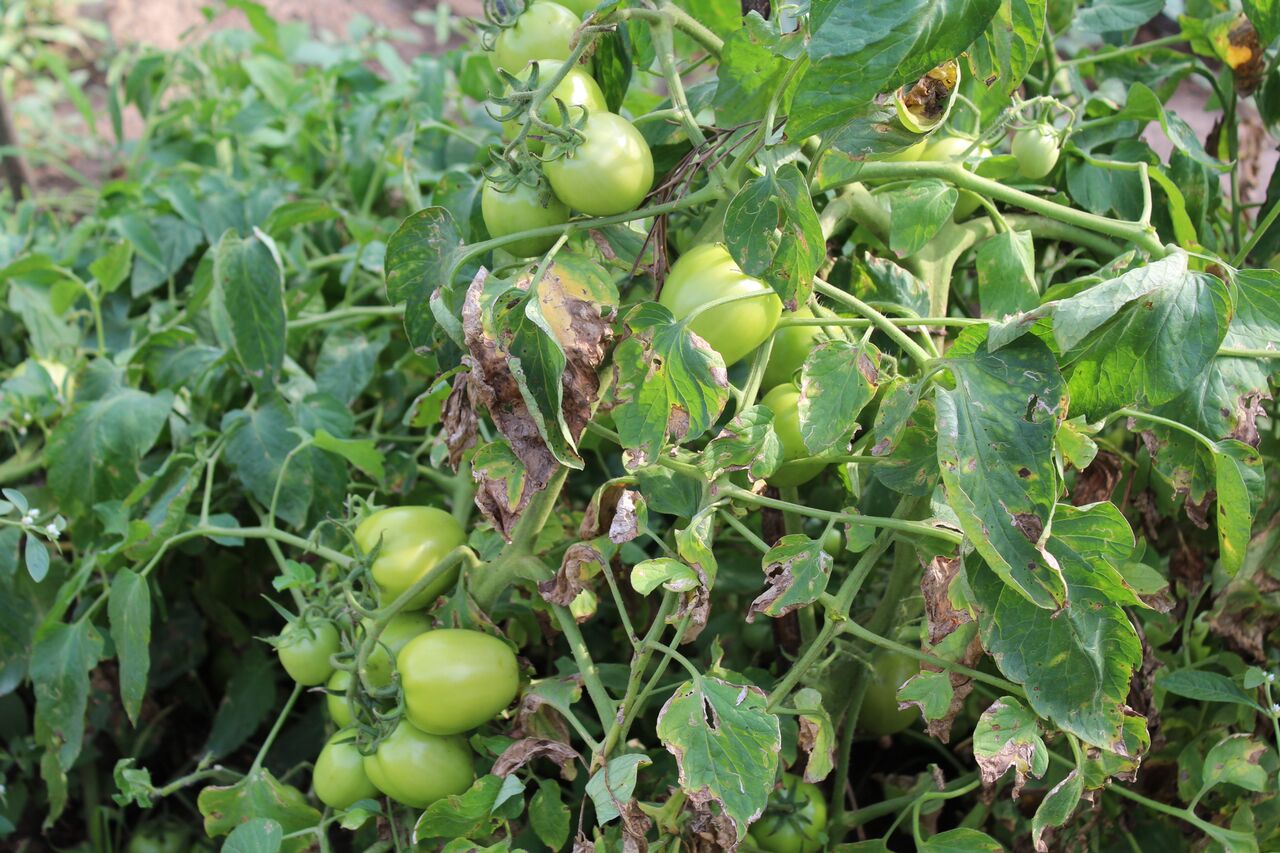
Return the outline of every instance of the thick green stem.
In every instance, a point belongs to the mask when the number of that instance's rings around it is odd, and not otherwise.
[[[916,361],[918,365],[923,366],[932,361],[932,356],[885,316],[851,294],[823,281],[815,279],[815,291],[845,305],[870,321],[873,325],[901,347]]]

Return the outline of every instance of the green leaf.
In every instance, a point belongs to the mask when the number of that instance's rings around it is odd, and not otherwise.
[[[431,803],[418,819],[414,829],[414,841],[421,843],[428,839],[476,836],[483,837],[491,833],[495,823],[493,812],[499,805],[499,799],[505,785],[505,780],[493,775],[479,777],[465,793],[452,795]],[[513,775],[508,778],[519,782],[519,778]]]
[[[921,497],[932,492],[938,477],[936,414],[932,401],[919,399],[920,386],[900,377],[894,377],[882,396],[873,428],[871,454],[880,459],[871,471],[878,481],[899,493]]]
[[[529,801],[528,812],[530,825],[539,839],[551,850],[563,849],[568,840],[571,829],[571,814],[569,808],[563,803],[560,785],[552,779],[541,779],[538,788]]]
[[[918,708],[926,721],[936,721],[945,719],[951,707],[955,693],[954,686],[947,672],[939,672],[924,670],[912,676],[898,688],[894,696],[900,703],[914,705]]]
[[[1031,232],[1010,230],[999,233],[979,244],[975,258],[978,279],[980,304],[983,316],[996,318],[1031,310],[1039,305],[1040,296],[1035,276],[1035,255]]]
[[[714,802],[734,824],[739,842],[745,837],[748,824],[763,812],[774,784],[781,747],[781,732],[778,718],[765,710],[767,698],[759,688],[704,676],[695,682],[684,682],[667,701],[658,716],[657,734],[678,763],[680,786],[695,806]]]
[[[1244,11],[1257,30],[1261,44],[1268,45],[1275,41],[1280,34],[1280,4],[1273,0],[1243,0]]]
[[[803,775],[805,781],[816,783],[826,778],[835,768],[835,751],[837,732],[829,714],[822,705],[822,696],[816,689],[807,687],[796,691],[791,697],[791,705],[801,712],[797,718],[799,730],[799,744],[809,755]]]
[[[728,205],[724,226],[725,240],[732,257],[746,274],[760,279],[771,286],[790,311],[805,303],[812,292],[813,276],[826,258],[826,245],[805,177],[793,162],[744,184]]]
[[[284,361],[286,340],[286,318],[283,296],[283,271],[270,238],[262,234],[242,240],[230,230],[224,233],[215,250],[213,273],[214,286],[211,307],[215,330],[220,344],[233,353],[250,382],[261,392],[275,388]]]
[[[136,298],[150,293],[161,287],[172,277],[176,276],[204,241],[204,235],[200,228],[171,215],[161,215],[125,233],[127,238],[135,251],[130,286],[131,295]]]
[[[1000,0],[907,0],[890,4],[869,0],[823,0],[811,6],[812,37],[807,50],[812,64],[795,94],[788,123],[788,135],[797,139],[835,127],[876,95],[914,81],[939,64],[964,52],[987,28],[1000,7]]]
[[[101,292],[110,293],[117,289],[129,273],[133,258],[132,245],[124,240],[114,244],[89,265],[89,271],[97,281]]]
[[[969,66],[975,79],[980,80],[1000,97],[1007,97],[1018,88],[1039,51],[1045,27],[1047,0],[1002,0],[1000,7],[986,30],[969,50]]]
[[[1051,524],[1058,487],[1052,453],[1055,433],[1066,404],[1065,389],[1051,351],[1034,336],[992,354],[980,328],[963,332],[948,354],[947,365],[955,378],[955,389],[939,389],[937,396],[938,460],[949,503],[968,539],[998,577],[1040,608],[1056,608],[1064,597],[1063,580],[1043,552],[1043,538]]]
[[[50,564],[50,558],[46,545],[33,535],[27,534],[24,545],[24,561],[29,575],[33,581],[39,583],[46,577]]]
[[[1003,853],[1004,848],[994,839],[982,832],[968,828],[958,828],[939,833],[924,840],[917,848],[920,853]]]
[[[911,257],[930,242],[944,224],[950,222],[958,197],[957,189],[950,184],[936,179],[925,179],[915,181],[905,187],[888,190],[883,194],[888,202],[890,218],[889,246],[899,258]]]
[[[384,454],[376,448],[376,443],[371,439],[340,439],[333,436],[326,430],[318,429],[314,436],[314,444],[319,449],[339,455],[375,480],[380,481],[385,477]]]
[[[802,367],[800,385],[801,393],[798,405],[801,436],[806,448],[812,455],[819,455],[846,445],[857,426],[856,417],[875,395],[880,383],[880,352],[870,343],[854,344],[841,339],[822,342],[806,357]]]
[[[1135,29],[1145,23],[1161,11],[1164,6],[1164,0],[1094,0],[1076,11],[1074,25],[1084,31],[1096,33],[1111,33]]]
[[[799,31],[783,36],[776,20],[767,21],[753,10],[727,35],[720,57],[714,100],[717,123],[729,127],[756,120],[763,116],[787,69],[803,49],[803,34]],[[786,115],[798,80],[793,80],[779,100],[777,115]]]
[[[728,382],[722,357],[702,340],[689,332],[685,324],[676,322],[667,308],[655,303],[641,303],[626,316],[625,325],[630,334],[615,347],[614,356],[617,378],[613,392],[617,403],[612,412],[625,449],[623,459],[628,468],[634,469],[652,463],[670,440],[678,442],[697,438],[715,422],[728,399]]]
[[[54,428],[47,450],[49,481],[63,511],[70,515],[85,514],[93,504],[126,497],[142,477],[138,467],[143,456],[153,446],[165,424],[174,400],[173,394],[167,391],[154,395],[133,389],[116,387],[102,397],[80,405]]]
[[[388,344],[388,336],[385,330],[379,330],[368,335],[361,331],[338,329],[326,336],[316,362],[315,372],[317,385],[347,405],[355,401],[375,375],[379,357]]]
[[[973,752],[985,786],[992,786],[1012,768],[1014,775],[1013,790],[1015,797],[1025,784],[1028,777],[1041,778],[1048,769],[1049,751],[1042,737],[1036,716],[1014,697],[1004,696],[991,704],[980,716],[973,734]]]
[[[601,826],[621,816],[617,805],[626,803],[632,798],[639,769],[653,764],[650,758],[642,754],[628,754],[611,759],[605,767],[596,771],[586,785],[586,792],[594,803],[597,823]]]
[[[708,442],[702,453],[699,465],[712,481],[727,472],[746,470],[752,480],[762,480],[774,472],[782,461],[782,446],[777,434],[772,428],[773,415],[766,407],[755,405],[741,412],[733,418],[715,438]]]
[[[1253,792],[1262,793],[1268,789],[1268,774],[1261,761],[1268,751],[1267,745],[1248,734],[1231,734],[1215,745],[1205,757],[1202,772],[1202,792],[1220,784],[1232,784]]]
[[[225,692],[215,714],[203,753],[205,762],[215,761],[230,754],[246,742],[259,728],[269,716],[276,701],[276,663],[263,650],[259,643],[247,648],[237,659],[237,666],[227,684]]]
[[[1032,841],[1037,850],[1048,850],[1042,839],[1046,829],[1063,826],[1075,811],[1082,797],[1084,790],[1084,780],[1078,769],[1072,769],[1065,778],[1051,789],[1036,809],[1032,822]]]
[[[1170,693],[1187,698],[1203,702],[1216,702],[1238,704],[1258,708],[1254,700],[1231,679],[1218,673],[1202,670],[1182,669],[1169,672],[1163,672],[1156,678],[1156,686]]]
[[[455,306],[446,291],[452,287],[451,272],[461,261],[463,241],[451,214],[444,207],[430,207],[409,216],[387,242],[386,261],[387,297],[392,304],[405,304],[404,327],[410,343],[418,353],[425,352],[432,342],[432,334],[437,321],[457,346],[463,346],[460,303]]]
[[[120,569],[113,579],[108,600],[108,612],[112,638],[119,662],[119,683],[122,703],[131,722],[136,726],[146,689],[148,672],[150,668],[151,611],[150,590],[146,579],[127,569]]]
[[[820,541],[801,534],[790,534],[780,538],[763,557],[762,565],[767,587],[749,606],[747,622],[753,621],[757,613],[777,618],[812,603],[826,590],[833,563],[832,557],[825,552]]]
[[[90,688],[89,675],[102,657],[103,639],[87,619],[68,624],[56,623],[37,640],[32,651],[29,669],[35,700],[34,733],[36,743],[42,748],[41,775],[48,787],[49,806],[44,825],[47,829],[59,817],[67,802],[67,773],[81,752],[86,726],[86,713]]]
[[[685,592],[696,588],[699,584],[698,576],[690,567],[675,559],[664,557],[641,561],[633,567],[630,577],[633,588],[642,595],[646,595],[661,586],[672,592]]]
[[[1223,570],[1229,577],[1235,575],[1244,564],[1252,529],[1254,500],[1250,493],[1249,481],[1256,482],[1260,492],[1262,481],[1262,459],[1259,453],[1250,446],[1238,441],[1223,441],[1216,444],[1213,454],[1217,505],[1217,530],[1220,549],[1220,563]]]
[[[229,835],[222,848],[223,853],[275,853],[281,849],[283,842],[283,829],[279,823],[269,818],[255,818],[236,827]]]
[[[302,527],[305,523],[313,496],[313,481],[310,455],[304,452],[288,457],[301,440],[293,431],[297,425],[292,412],[281,397],[273,396],[262,402],[252,411],[234,410],[223,417],[221,428],[227,439],[225,458],[229,466],[257,501],[269,507],[280,483],[276,514],[294,527]]]
[[[979,615],[979,627],[983,644],[1006,677],[1025,686],[1029,703],[1037,713],[1100,749],[1123,753],[1125,709],[1132,675],[1142,660],[1141,643],[1116,595],[1121,576],[1110,562],[1133,549],[1132,535],[1115,506],[1106,503],[1087,507],[1058,506],[1046,551],[1057,563],[1066,588],[1065,601],[1057,611],[1037,607],[1015,592],[983,563],[967,559],[965,567]]]
[[[318,825],[322,814],[309,804],[303,794],[294,787],[280,782],[265,768],[257,768],[232,786],[209,786],[201,790],[197,798],[197,805],[204,818],[204,829],[209,838],[228,834],[240,825],[256,819],[269,819],[277,822],[286,835]],[[280,849],[288,853],[300,853],[311,846],[313,837],[306,835],[284,840]]]

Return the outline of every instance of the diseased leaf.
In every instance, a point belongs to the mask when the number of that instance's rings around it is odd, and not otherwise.
[[[1043,841],[1046,830],[1064,825],[1075,811],[1082,797],[1084,789],[1084,781],[1078,769],[1072,769],[1065,778],[1051,789],[1037,808],[1032,821],[1032,837],[1033,845],[1037,853],[1048,853],[1050,847]]]
[[[984,785],[992,786],[1012,768],[1013,784],[1012,796],[1016,799],[1029,777],[1041,778],[1048,769],[1049,751],[1042,737],[1036,716],[1014,697],[1004,696],[994,702],[982,713],[974,730],[973,741],[974,758],[978,764]]]
[[[796,691],[791,697],[791,705],[801,712],[797,718],[798,728],[798,746],[809,754],[803,774],[804,780],[815,784],[826,778],[835,767],[835,751],[837,731],[828,713],[823,707],[821,694],[815,689],[807,687]]]
[[[982,832],[968,828],[958,828],[939,833],[926,839],[918,847],[919,853],[1003,853],[1004,848],[994,839]]]
[[[602,768],[597,771],[586,784],[586,792],[591,798],[595,807],[597,823],[601,826],[619,817],[621,808],[632,798],[639,769],[652,765],[652,760],[642,754],[627,754],[612,759]]]
[[[800,383],[799,414],[801,437],[810,454],[819,455],[838,448],[847,443],[857,426],[855,419],[874,396],[881,380],[879,351],[871,344],[857,345],[840,339],[822,342],[806,357],[802,367]]]
[[[813,276],[826,257],[826,245],[805,177],[794,163],[789,163],[744,185],[729,203],[724,226],[727,245],[731,255],[746,274],[760,279],[772,287],[789,311],[807,302],[812,292]]]
[[[528,810],[530,825],[539,839],[552,850],[562,849],[567,842],[571,827],[571,814],[569,808],[563,803],[560,785],[553,780],[543,779],[539,781],[538,789],[530,799]]]
[[[762,480],[774,472],[782,461],[782,448],[780,440],[772,428],[773,414],[765,407],[757,405],[743,411],[734,417],[715,438],[708,442],[702,453],[700,466],[713,481],[725,472],[745,470],[753,480]]]
[[[969,66],[971,73],[987,87],[1005,98],[1018,88],[1038,53],[1045,27],[1047,0],[1002,0],[999,8],[987,29],[969,50]]]
[[[260,391],[274,389],[285,361],[286,319],[283,294],[283,271],[272,240],[261,232],[243,240],[229,230],[222,236],[214,253],[213,270],[214,289],[211,304],[214,327],[221,345],[234,354],[250,383]]]
[[[975,260],[977,272],[980,304],[983,316],[997,318],[1034,309],[1039,303],[1039,293],[1035,275],[1035,256],[1031,232],[1010,230],[1001,232],[982,242],[977,248]]]
[[[758,613],[777,618],[814,602],[826,589],[834,560],[823,550],[821,542],[800,534],[785,535],[775,543],[763,557],[762,564],[768,588],[751,603],[747,616],[747,622],[752,622]]]
[[[1268,789],[1268,774],[1260,762],[1268,750],[1267,745],[1248,734],[1232,734],[1215,745],[1205,757],[1202,772],[1202,790],[1226,783],[1236,785],[1250,791],[1262,793]]]
[[[942,226],[950,221],[958,198],[958,193],[954,185],[935,179],[916,180],[906,187],[889,190],[884,194],[887,199],[890,215],[889,244],[894,253],[900,258],[910,257],[924,247],[937,233]]]
[[[1036,338],[1026,338],[995,353],[990,352],[980,329],[965,331],[948,354],[948,365],[956,381],[954,390],[940,389],[937,394],[938,460],[948,500],[969,540],[996,574],[1037,607],[1056,608],[1066,592],[1059,571],[1042,545],[1051,525],[1058,486],[1052,460],[1053,439],[1066,408],[1065,388],[1050,350]]]
[[[204,830],[209,837],[225,836],[240,825],[256,819],[269,819],[278,823],[286,835],[317,825],[321,819],[321,813],[308,803],[305,796],[298,789],[280,782],[265,768],[258,768],[231,786],[210,786],[201,790],[197,798],[197,805],[204,818]],[[310,846],[311,838],[306,835],[284,840],[280,849],[288,853],[300,853]]]
[[[420,355],[430,348],[437,321],[457,346],[463,346],[463,332],[460,320],[461,299],[452,296],[453,281],[447,278],[460,259],[463,241],[452,216],[445,208],[436,206],[423,209],[406,218],[387,243],[386,268],[387,298],[393,304],[405,304],[404,328],[410,343]]]

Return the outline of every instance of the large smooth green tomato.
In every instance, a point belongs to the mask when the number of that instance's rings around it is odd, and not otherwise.
[[[648,193],[653,182],[654,164],[648,144],[630,122],[614,113],[600,111],[589,114],[581,131],[585,138],[571,154],[544,163],[543,169],[557,197],[571,208],[591,216],[609,216],[630,211],[637,207]]]
[[[827,819],[827,806],[821,790],[815,785],[791,774],[783,774],[781,789],[775,792],[763,816],[750,827],[749,836],[756,846],[770,853],[814,853],[824,848]]]
[[[800,393],[793,383],[787,383],[771,389],[760,402],[774,413],[773,427],[782,445],[784,464],[771,476],[767,478],[770,484],[776,486],[788,486],[799,485],[813,478],[826,467],[823,462],[812,462],[793,464],[792,460],[810,456],[801,434],[798,407]]]
[[[172,825],[166,825],[159,827],[148,825],[132,836],[126,848],[126,853],[181,853],[184,849],[187,836],[186,832],[180,827]]]
[[[423,732],[403,719],[372,755],[364,756],[363,763],[365,773],[378,790],[394,800],[408,806],[421,809],[444,797],[465,792],[474,780],[473,755],[465,739],[457,736],[438,736]]]
[[[370,780],[364,768],[364,761],[355,744],[355,735],[352,730],[336,732],[326,743],[316,760],[313,771],[313,786],[317,797],[325,804],[336,809],[346,809],[359,800],[377,798],[378,790]]]
[[[519,688],[519,669],[515,656],[506,643],[494,636],[477,631],[460,629],[443,629],[428,632],[413,639],[400,651],[397,661],[403,687],[407,719],[422,731],[440,735],[457,734],[480,726],[506,708],[515,697]]]
[[[1057,134],[1053,127],[1043,122],[1030,127],[1021,129],[1015,133],[1011,147],[1012,153],[1017,160],[1019,173],[1029,179],[1038,180],[1047,176],[1054,168],[1058,160],[1060,152]]]
[[[503,29],[496,39],[491,59],[493,66],[515,73],[524,68],[528,62],[541,59],[566,60],[572,52],[570,42],[582,19],[565,7],[550,0],[537,0],[522,12],[513,26]]]
[[[281,664],[289,675],[299,684],[305,686],[316,686],[326,681],[334,670],[329,657],[339,651],[340,641],[337,630],[331,622],[309,624],[293,623],[288,626],[279,638],[276,648]]]
[[[723,244],[709,243],[695,247],[681,256],[670,269],[659,300],[680,321],[708,302],[728,297],[744,297],[697,313],[689,327],[722,356],[726,366],[736,363],[761,344],[772,334],[782,311],[782,302],[769,286],[741,271]]]
[[[811,352],[823,335],[820,327],[815,325],[786,326],[774,333],[772,350],[763,375],[762,383],[764,387],[771,387],[792,381],[795,372],[800,369],[807,355]],[[783,316],[812,319],[816,315],[806,306],[801,306],[797,311],[787,313]]]
[[[563,224],[569,219],[570,211],[556,196],[549,196],[544,206],[536,188],[520,183],[505,192],[487,180],[482,191],[481,204],[483,220],[490,235],[495,238],[543,227]],[[544,253],[557,241],[557,235],[527,237],[505,244],[504,249],[518,257],[528,257]]]
[[[384,605],[393,601],[431,571],[439,560],[466,541],[465,531],[449,513],[432,507],[406,506],[380,510],[367,517],[355,530],[355,540],[367,554],[382,540],[381,551],[371,567],[373,579],[378,588],[380,600]],[[407,606],[409,610],[425,607],[451,589],[457,580],[457,570],[447,573],[414,596]]]
[[[575,67],[569,71],[544,102],[538,114],[546,123],[558,124],[562,118],[556,100],[563,102],[572,121],[578,121],[582,117],[583,107],[588,113],[608,111],[608,106],[602,91],[592,76],[580,67]],[[563,63],[555,60],[536,60],[515,76],[527,82],[533,65],[538,65],[540,83],[544,82],[558,73]],[[503,136],[508,140],[514,139],[522,126],[522,121],[514,119],[503,123]],[[545,147],[542,140],[528,137],[528,149],[534,153],[542,153]]]
[[[858,727],[867,733],[879,736],[891,735],[902,731],[914,723],[919,717],[919,710],[913,706],[908,710],[900,710],[896,693],[903,683],[920,671],[918,660],[896,651],[879,649],[872,655],[870,675],[871,679],[858,716]]]

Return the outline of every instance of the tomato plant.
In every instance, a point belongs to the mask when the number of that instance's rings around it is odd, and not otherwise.
[[[483,19],[461,20],[444,6],[404,27],[358,24],[336,39],[237,1],[235,19],[193,33],[178,52],[89,40],[86,55],[29,15],[3,18],[0,42],[23,45],[5,70],[0,252],[0,849],[73,850],[537,850],[1261,850],[1280,849],[1280,546],[1276,388],[1280,354],[1280,181],[1271,154],[1280,117],[1279,23],[1267,4],[917,0],[779,5],[535,0],[484,4]]]

